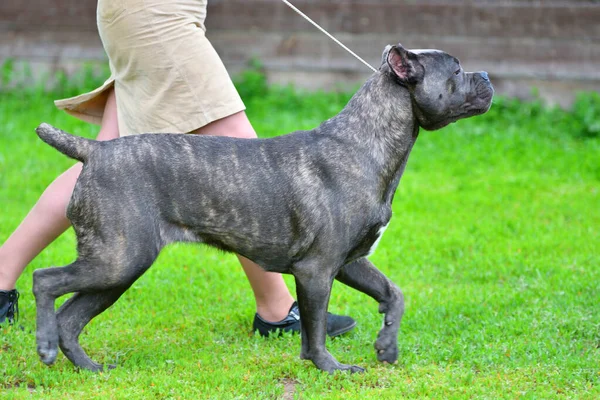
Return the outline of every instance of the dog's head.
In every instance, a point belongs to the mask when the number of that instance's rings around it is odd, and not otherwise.
[[[458,59],[442,51],[436,50],[407,50],[401,44],[391,46],[387,46],[383,53],[380,71],[392,76],[396,84],[406,87],[410,91],[414,112],[419,122],[424,129],[431,130],[439,129],[457,120],[485,113],[491,106],[494,90],[486,72],[464,72]]]

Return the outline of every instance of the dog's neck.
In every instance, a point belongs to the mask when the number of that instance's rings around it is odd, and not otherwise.
[[[330,126],[324,131],[331,132],[344,139],[354,141],[353,145],[365,150],[378,170],[380,181],[378,185],[385,202],[391,201],[405,167],[410,152],[418,136],[419,126],[413,111],[411,96],[407,88],[398,84],[390,73],[384,70],[374,73],[351,99],[345,108],[338,115],[323,123]]]

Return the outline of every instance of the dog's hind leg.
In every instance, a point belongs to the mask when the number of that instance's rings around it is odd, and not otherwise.
[[[56,359],[58,348],[58,330],[55,309],[55,299],[74,290],[64,283],[69,280],[70,276],[74,275],[73,272],[79,269],[86,269],[87,263],[82,260],[78,260],[66,267],[39,269],[33,272],[33,291],[36,303],[36,317],[37,327],[36,331],[37,351],[42,361],[46,364],[51,365]]]
[[[38,269],[33,273],[33,291],[36,299],[37,315],[37,331],[36,336],[38,353],[42,361],[50,366],[55,360],[57,355],[59,336],[57,318],[54,308],[56,298],[68,293],[78,292],[92,294],[97,293],[97,297],[80,295],[70,304],[86,303],[82,299],[89,301],[96,300],[101,302],[97,305],[91,305],[82,317],[83,321],[88,315],[89,319],[101,312],[113,303],[120,295],[124,291],[151,265],[158,253],[158,251],[151,253],[142,254],[135,259],[130,259],[126,263],[118,262],[117,258],[101,260],[95,257],[90,261],[81,258],[66,267]],[[71,339],[67,334],[64,339]],[[63,316],[61,323],[65,320]]]
[[[60,307],[57,313],[59,344],[60,348],[67,358],[75,365],[80,368],[90,370],[95,372],[103,370],[103,365],[92,361],[82,348],[79,342],[79,336],[85,326],[95,317],[111,306],[129,287],[128,285],[100,292],[76,293]]]
[[[393,363],[397,361],[398,355],[398,345],[397,345],[400,322],[404,312],[404,298],[401,290],[373,265],[370,261],[365,258],[361,258],[344,266],[338,273],[336,279],[345,284],[366,294],[376,300],[379,304],[379,312],[385,314],[383,325],[378,335],[375,345],[378,360],[384,362]]]

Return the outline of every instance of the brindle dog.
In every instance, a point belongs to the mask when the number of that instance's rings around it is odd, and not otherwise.
[[[326,311],[334,278],[374,298],[385,317],[375,345],[378,360],[391,363],[398,358],[397,338],[405,301],[399,288],[373,266],[366,257],[373,252],[392,215],[391,202],[420,129],[437,130],[456,120],[485,113],[490,106],[494,90],[485,72],[465,73],[456,58],[440,50],[409,50],[399,45],[386,47],[379,70],[371,76],[340,113],[311,131],[300,131],[274,138],[253,140],[180,134],[145,134],[101,142],[73,136],[43,123],[36,131],[42,139],[66,155],[85,163],[67,210],[78,239],[78,258],[70,266],[35,270],[33,289],[37,303],[37,351],[45,364],[53,364],[59,347],[77,367],[98,371],[103,367],[89,359],[77,340],[86,323],[109,307],[150,267],[164,246],[177,241],[204,243],[245,256],[269,271],[294,274],[302,322],[301,358],[311,360],[319,369],[330,372],[337,370],[363,371],[361,367],[339,363],[326,349]],[[71,292],[76,293],[55,313],[55,298]]]

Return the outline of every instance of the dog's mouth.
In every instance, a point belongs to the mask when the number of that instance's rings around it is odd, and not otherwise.
[[[474,92],[474,96],[468,97],[463,110],[458,117],[458,119],[465,118],[482,114],[488,111],[491,107],[494,91],[492,84],[488,81],[481,81],[476,86]]]
[[[495,91],[492,84],[488,81],[480,81],[476,86],[475,90],[477,98],[481,101],[488,105],[488,110],[492,100]]]
[[[467,118],[483,114],[489,110],[491,106],[494,93],[493,87],[490,85],[481,84],[476,88],[474,96],[467,98],[467,100],[459,110],[445,115],[438,121],[433,121],[423,127],[428,130],[437,130],[442,128],[461,119]]]

